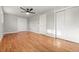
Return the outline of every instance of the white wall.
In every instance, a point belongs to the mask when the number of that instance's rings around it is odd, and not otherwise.
[[[27,31],[27,20],[28,19],[24,18],[18,16],[7,14],[5,14],[4,17],[5,17],[4,20],[4,33],[10,33],[22,31]]]
[[[64,36],[67,36],[65,37],[75,42],[78,42],[79,44],[79,7],[75,7],[73,8],[67,9],[65,12],[65,20],[66,18],[64,31]],[[65,32],[66,30],[66,34]]]
[[[17,31],[17,17],[9,14],[4,14],[4,33],[18,32]]]
[[[30,18],[29,19],[16,16],[7,14],[5,14],[4,25],[4,32],[7,33],[13,32],[24,31],[28,31],[29,30],[30,31],[44,34],[54,36],[55,32],[55,20],[58,20],[56,21],[57,25],[56,23],[57,31],[56,29],[57,33],[57,37],[63,38],[70,41],[77,42],[79,43],[79,7],[73,7],[71,8],[65,9],[61,11],[57,12],[59,11],[56,12],[56,17],[54,14],[54,10],[53,9],[46,12],[47,13],[41,13],[43,14],[36,15]],[[2,29],[0,28],[0,33],[2,33]],[[0,24],[1,24],[2,24],[2,20],[0,20]],[[54,19],[54,15],[56,18],[57,19]],[[0,25],[0,27],[3,26],[1,25]]]
[[[55,31],[54,26],[54,14],[53,9],[48,11],[45,13],[41,13],[43,14],[36,15],[30,18],[29,19],[29,29],[30,31],[40,33],[49,35],[53,35],[54,33],[54,29]]]
[[[57,25],[58,23],[57,28],[57,33],[61,33],[60,34],[60,36],[57,34],[59,37],[63,38],[70,41],[77,42],[79,43],[79,7],[72,7],[74,8],[70,8],[63,11],[57,13]]]
[[[3,34],[3,23],[4,19],[3,16],[4,18],[2,7],[0,5],[0,38],[2,38]]]
[[[30,18],[29,21],[29,30],[31,31],[40,33],[53,36],[55,35],[55,31],[56,31],[57,37],[67,40],[75,42],[78,42],[79,44],[79,7],[70,7],[72,8],[68,7],[70,8],[62,9],[56,12],[55,10],[56,14],[56,16],[54,14],[54,10],[49,11],[45,13],[41,14],[35,16]],[[55,25],[55,21],[56,19],[56,25]],[[55,29],[55,26],[56,26],[57,29]],[[55,16],[55,20],[54,17],[54,15]]]

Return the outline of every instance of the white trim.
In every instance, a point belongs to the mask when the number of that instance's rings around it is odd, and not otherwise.
[[[60,12],[67,9],[76,7],[78,6],[68,6],[70,7],[66,7],[56,10],[54,10],[55,13]]]
[[[3,35],[13,33],[18,33],[16,32],[7,32],[3,33]],[[19,30],[18,32],[20,32]]]
[[[4,32],[3,35],[13,33],[24,32],[26,31],[16,31],[14,32]],[[27,30],[26,32],[28,32]]]
[[[2,40],[3,36],[3,34],[0,34],[0,42]]]

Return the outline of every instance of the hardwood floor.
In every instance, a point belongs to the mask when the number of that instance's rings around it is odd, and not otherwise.
[[[1,42],[0,43],[0,51],[3,52],[54,52],[59,51],[60,53],[60,51],[62,52],[65,51],[63,52],[68,51],[79,51],[79,44],[77,43],[75,43],[61,39],[55,39],[55,38],[43,35],[31,32],[19,32],[19,33],[5,34]]]

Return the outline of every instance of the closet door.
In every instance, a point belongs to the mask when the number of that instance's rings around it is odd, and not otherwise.
[[[17,30],[20,31],[27,31],[27,19],[18,17],[17,20]]]
[[[46,33],[51,36],[55,36],[55,25],[54,14],[53,10],[51,10],[47,13],[46,18]]]
[[[38,33],[39,31],[39,16],[35,16],[33,17],[28,20],[29,21],[28,25],[29,23],[29,31],[30,31]]]
[[[56,32],[56,37],[61,38],[63,38],[64,27],[65,17],[65,10],[61,11],[60,11],[56,13],[56,26],[55,24],[56,28],[55,30]]]
[[[39,24],[39,32],[43,34],[47,33],[46,32],[46,15],[44,14],[42,15],[40,15]]]

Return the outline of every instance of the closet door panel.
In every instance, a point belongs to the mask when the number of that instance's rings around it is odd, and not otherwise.
[[[56,15],[56,27],[55,32],[56,30],[56,36],[59,38],[63,38],[64,28],[65,15],[65,11],[63,10],[64,11],[57,12]]]
[[[28,19],[24,18],[17,17],[17,30],[20,31],[27,31],[27,20]]]
[[[39,31],[39,19],[38,15],[33,17],[28,20],[29,21],[28,25],[29,23],[29,31],[36,32],[38,33]]]
[[[44,14],[42,15],[40,15],[39,24],[39,32],[43,34],[47,33],[46,32],[46,15]]]
[[[46,30],[47,32],[46,33],[51,36],[54,36],[55,34],[55,26],[54,13],[52,9],[51,11],[47,13],[46,18]]]

